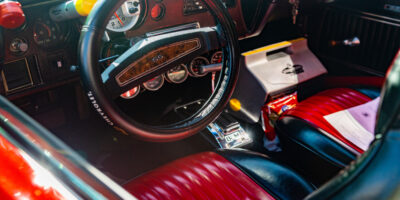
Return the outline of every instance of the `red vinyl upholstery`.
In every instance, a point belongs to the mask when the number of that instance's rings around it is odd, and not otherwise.
[[[333,136],[362,154],[363,150],[355,145],[342,136],[337,130],[324,119],[324,116],[343,110],[363,104],[371,100],[371,98],[355,90],[347,88],[338,88],[334,89],[330,89],[319,93],[305,100],[298,104],[295,108],[288,111],[281,117],[290,116],[296,117],[306,121],[316,127],[322,129]]]
[[[151,200],[154,199],[171,199],[175,200],[180,199],[227,199],[231,200],[240,199],[266,199],[275,199],[248,176],[232,163],[217,153],[211,152],[206,152],[181,159],[168,164],[162,167],[152,171],[132,181],[124,186],[126,189],[139,199]]]

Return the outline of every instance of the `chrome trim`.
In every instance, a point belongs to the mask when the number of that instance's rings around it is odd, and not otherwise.
[[[336,41],[334,40],[330,41],[330,45],[333,46],[345,46],[352,47],[359,46],[361,43],[360,39],[358,37],[355,37],[347,39],[340,41]]]
[[[200,28],[200,26],[199,22],[196,22],[192,23],[176,26],[159,30],[154,31],[146,33],[145,35],[148,37],[151,37],[160,35],[174,32],[179,31],[187,30],[192,29],[196,29]]]
[[[108,31],[104,31],[104,34],[102,40],[105,42],[110,42],[111,40],[110,35],[109,37]]]

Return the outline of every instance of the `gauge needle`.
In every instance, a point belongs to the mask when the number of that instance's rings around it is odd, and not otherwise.
[[[124,24],[116,12],[114,14],[117,18],[122,26],[124,26]]]

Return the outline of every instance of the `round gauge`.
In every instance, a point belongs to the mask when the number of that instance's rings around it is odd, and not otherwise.
[[[169,70],[165,75],[166,78],[169,82],[177,84],[182,83],[187,79],[189,73],[187,67],[183,64],[180,65],[175,67]]]
[[[214,53],[211,58],[211,64],[213,64],[222,63],[222,59],[223,55],[222,51],[218,51]]]
[[[209,65],[210,64],[207,58],[203,57],[196,57],[196,58],[192,60],[189,67],[189,71],[192,76],[197,77],[202,77],[206,75],[206,73],[202,74],[200,72],[200,67],[205,65]]]
[[[45,20],[39,19],[34,23],[33,28],[33,38],[35,43],[39,46],[45,48],[49,48],[58,46],[63,43],[68,39],[70,33],[69,28],[66,24],[59,24],[54,22],[50,20]]]
[[[128,91],[120,95],[122,98],[127,99],[131,99],[137,96],[140,92],[140,86],[136,86],[138,87],[135,87]]]
[[[141,16],[142,9],[139,0],[126,0],[122,5],[111,17],[106,28],[111,31],[118,32],[123,32],[127,31],[131,29],[138,23]]]
[[[162,75],[155,77],[144,83],[143,84],[144,88],[150,91],[156,91],[158,90],[163,86],[164,82],[164,76]]]

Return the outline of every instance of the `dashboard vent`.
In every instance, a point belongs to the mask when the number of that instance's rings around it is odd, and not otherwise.
[[[342,62],[368,68],[380,74],[384,74],[389,66],[396,53],[400,47],[400,22],[394,19],[369,14],[347,11],[349,10],[334,8],[327,8],[325,11],[320,28],[319,38],[316,46],[319,53],[324,57],[333,59]],[[341,41],[354,37],[358,37],[362,41],[360,45],[355,47],[341,46],[336,46],[332,47],[330,44],[331,41]]]

